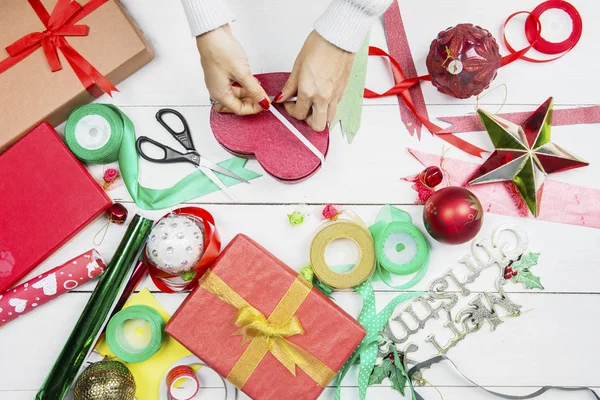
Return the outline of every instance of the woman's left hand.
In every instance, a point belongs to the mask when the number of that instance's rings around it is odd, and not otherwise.
[[[343,50],[328,42],[315,31],[312,31],[306,40],[295,62],[292,72],[282,90],[275,98],[273,102],[283,102],[297,94],[297,101],[283,104],[290,115],[299,120],[306,120],[313,130],[320,132],[326,128],[326,124],[332,122],[336,114],[337,105],[342,96],[350,74],[354,58],[354,54]]]

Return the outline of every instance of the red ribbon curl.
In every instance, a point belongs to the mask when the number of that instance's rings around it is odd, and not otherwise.
[[[440,133],[443,129],[418,113],[414,104],[408,92],[411,87],[423,80],[430,80],[429,75],[421,76],[409,79],[405,79],[399,63],[391,56],[382,49],[375,47],[369,47],[369,56],[380,56],[387,57],[390,61],[396,85],[384,93],[379,94],[365,88],[364,93],[364,98],[374,98],[390,96],[401,96],[404,101],[410,110],[430,132],[454,146],[468,153],[477,157],[481,157],[481,153],[486,152],[486,150],[480,148],[450,133]]]
[[[180,274],[171,274],[158,269],[148,258],[144,249],[144,262],[148,268],[149,273],[152,280],[160,291],[170,293],[191,290],[217,257],[221,249],[221,243],[220,236],[217,230],[213,216],[207,211],[201,208],[195,207],[185,207],[174,210],[172,214],[188,216],[202,223],[204,230],[204,252],[201,258],[197,264],[190,272],[195,272],[194,277],[189,281],[183,282]],[[170,214],[166,214],[163,218],[168,216]]]
[[[51,15],[40,0],[27,0],[46,29],[42,32],[33,32],[26,35],[5,48],[9,56],[0,62],[0,74],[6,71],[27,57],[41,46],[52,72],[60,71],[62,67],[58,54],[59,49],[84,87],[90,91],[95,84],[104,92],[110,96],[112,91],[118,91],[116,87],[68,43],[65,37],[70,36],[87,36],[90,28],[86,25],[77,25],[75,24],[109,0],[91,0],[83,6],[75,1],[67,0],[58,0],[58,1]]]

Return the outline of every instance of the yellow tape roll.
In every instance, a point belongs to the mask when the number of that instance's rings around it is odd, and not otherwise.
[[[316,234],[312,241],[310,251],[310,258],[312,267],[315,274],[323,283],[337,289],[345,289],[353,287],[362,283],[369,279],[374,270],[376,260],[374,244],[371,234],[366,228],[355,222],[343,220],[335,222],[324,227]],[[347,272],[341,273],[332,270],[325,262],[325,249],[331,241],[343,238],[353,240],[357,245],[360,252],[360,256],[358,261],[354,268]]]

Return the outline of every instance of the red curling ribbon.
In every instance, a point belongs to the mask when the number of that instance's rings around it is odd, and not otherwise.
[[[525,26],[526,37],[536,51],[546,54],[556,54],[565,53],[574,48],[579,41],[582,35],[583,24],[581,16],[575,7],[571,4],[562,0],[549,0],[539,5],[531,12],[531,16],[527,20]],[[568,14],[572,21],[573,28],[569,37],[562,42],[555,43],[545,40],[537,30],[536,25],[536,20],[538,21],[542,14],[550,9],[559,9]]]
[[[575,7],[569,3],[563,0],[549,0],[540,4],[532,11],[521,11],[511,14],[506,20],[503,27],[503,40],[510,54],[502,58],[502,66],[506,65],[519,59],[534,63],[547,63],[561,58],[570,52],[578,43],[582,35],[583,25],[581,16]],[[549,9],[560,9],[567,13],[570,17],[572,21],[573,27],[571,34],[566,40],[558,43],[549,42],[541,36],[542,30],[542,25],[540,20],[540,16]],[[529,14],[525,24],[525,31],[526,37],[530,45],[518,51],[509,43],[506,34],[506,28],[509,22],[515,17],[522,14]],[[544,54],[552,55],[561,54],[557,56],[547,59],[535,59],[524,55],[532,49],[534,49]]]
[[[370,46],[369,49],[369,56],[379,56],[386,57],[390,60],[394,77],[396,84],[390,89],[384,93],[380,94],[374,92],[366,88],[364,90],[364,98],[375,98],[391,96],[401,96],[407,106],[410,110],[425,127],[433,134],[454,146],[474,156],[481,158],[481,154],[487,151],[480,148],[450,133],[441,133],[443,129],[419,114],[408,92],[411,87],[423,80],[430,80],[428,75],[405,79],[401,68],[398,62],[391,56],[383,50],[379,48]]]
[[[148,258],[144,248],[144,262],[148,268],[149,274],[153,282],[161,292],[172,293],[186,291],[193,288],[204,273],[210,266],[220,253],[221,245],[220,235],[217,230],[213,216],[207,211],[201,208],[195,207],[184,207],[172,211],[172,213],[178,215],[189,216],[202,223],[204,230],[204,252],[200,260],[197,264],[190,272],[195,272],[195,276],[189,281],[183,283],[180,274],[170,274],[157,268]],[[170,213],[164,215],[161,219],[167,217]]]
[[[0,62],[0,74],[6,71],[27,57],[40,47],[42,47],[50,68],[54,72],[61,70],[62,66],[58,54],[59,49],[84,87],[93,94],[93,88],[96,84],[101,90],[111,96],[111,91],[118,91],[116,87],[68,43],[65,37],[70,36],[87,36],[90,28],[86,25],[77,25],[75,24],[109,0],[91,0],[82,6],[75,1],[67,0],[58,0],[58,1],[51,15],[40,0],[27,0],[46,29],[42,32],[33,32],[26,35],[5,48],[9,56]]]

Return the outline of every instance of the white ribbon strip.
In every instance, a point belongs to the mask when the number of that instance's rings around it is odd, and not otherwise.
[[[325,159],[324,155],[305,137],[302,133],[281,114],[273,105],[269,109],[274,116],[291,132],[314,154],[318,157],[322,165],[324,165]]]

